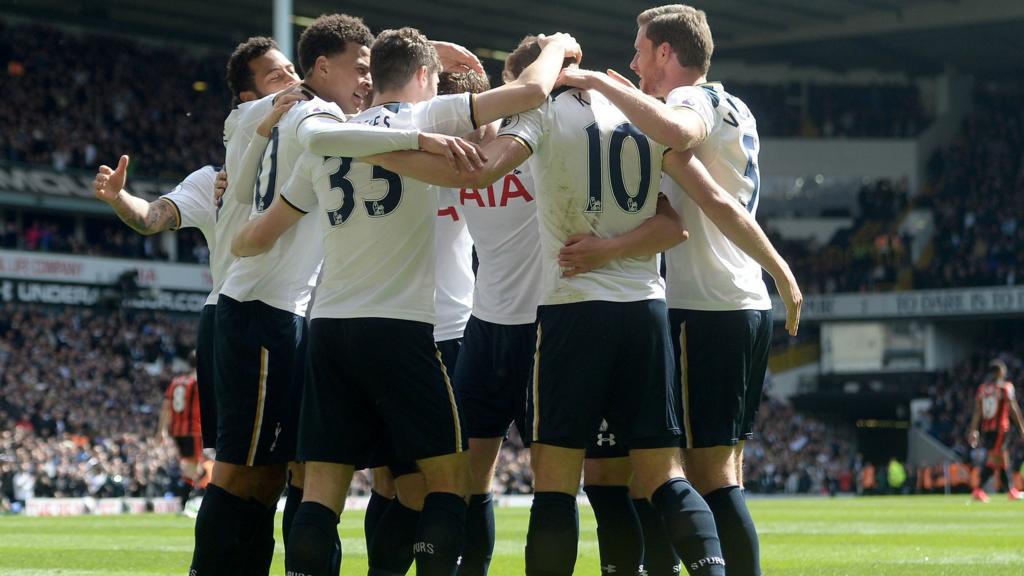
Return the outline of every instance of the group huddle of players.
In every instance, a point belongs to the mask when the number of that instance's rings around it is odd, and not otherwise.
[[[387,30],[374,37],[360,19],[344,14],[321,16],[301,35],[297,52],[303,80],[271,39],[251,37],[232,53],[226,77],[236,101],[224,125],[226,187],[215,201],[216,168],[203,167],[154,203],[125,192],[126,155],[115,168],[100,167],[93,187],[127,224],[142,234],[195,226],[208,238],[214,287],[200,319],[197,366],[204,447],[216,447],[216,461],[196,522],[191,575],[267,574],[273,554],[275,505],[287,484],[283,531],[287,575],[338,575],[342,559],[337,527],[354,471],[372,468],[374,488],[365,520],[370,575],[406,574],[414,561],[419,576],[486,574],[494,546],[494,515],[490,489],[497,453],[513,422],[530,448],[535,490],[526,545],[527,575],[572,575],[579,536],[577,496],[581,479],[597,517],[602,572],[625,574],[760,574],[758,538],[742,492],[742,448],[759,408],[773,322],[761,267],[773,276],[787,310],[786,328],[796,334],[802,297],[791,272],[755,222],[759,185],[757,123],[742,100],[706,78],[714,43],[703,11],[672,4],[640,13],[631,69],[640,77],[639,89],[619,74],[580,70],[581,46],[568,34],[527,36],[506,60],[502,87],[490,88],[479,61],[462,46],[429,40],[415,29]],[[474,247],[480,264],[474,276],[470,254]]]

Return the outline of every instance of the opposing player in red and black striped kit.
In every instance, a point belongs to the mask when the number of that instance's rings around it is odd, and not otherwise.
[[[983,488],[989,479],[997,472],[1004,476],[1000,478],[1009,489],[1009,499],[1020,500],[1024,497],[1013,485],[1006,438],[1010,430],[1011,413],[1022,437],[1024,437],[1024,419],[1016,399],[1014,383],[1007,381],[1007,365],[1002,361],[997,359],[990,362],[985,382],[980,384],[976,393],[973,413],[968,436],[969,443],[972,448],[983,447],[986,452],[986,461],[981,471],[979,485],[973,489],[972,497],[985,503],[989,499]]]

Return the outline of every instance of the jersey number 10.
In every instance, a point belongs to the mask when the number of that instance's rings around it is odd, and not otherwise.
[[[622,123],[613,130],[610,141],[608,161],[610,182],[614,199],[620,208],[627,213],[636,213],[643,209],[648,196],[651,183],[651,151],[648,138],[630,123]],[[601,148],[601,132],[596,122],[585,127],[588,143],[588,199],[585,213],[603,213],[603,188]],[[632,195],[627,191],[622,166],[622,156],[624,143],[628,138],[633,140],[638,152],[640,178],[637,193]]]

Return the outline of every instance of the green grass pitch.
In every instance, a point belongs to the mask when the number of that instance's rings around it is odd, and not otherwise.
[[[901,575],[1024,575],[1024,503],[1006,501],[1005,496],[995,497],[989,505],[971,504],[966,496],[943,497],[885,497],[850,499],[752,499],[750,506],[761,535],[763,566],[767,575]],[[191,554],[193,521],[181,516],[146,515],[138,516],[54,518],[0,517],[0,574],[14,576],[59,575],[68,576],[150,574],[185,575]],[[523,576],[523,545],[528,518],[527,509],[498,509],[498,539],[491,574],[495,576]],[[343,575],[365,575],[367,571],[360,512],[346,513],[340,526],[344,550]],[[593,514],[586,508],[581,510],[581,539],[576,574],[599,576]],[[280,537],[272,574],[284,574]]]

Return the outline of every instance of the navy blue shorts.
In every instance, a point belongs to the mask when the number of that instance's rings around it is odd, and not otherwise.
[[[297,421],[304,375],[307,330],[305,318],[258,301],[240,302],[221,294],[216,309],[216,332],[215,388],[217,411],[217,460],[233,464],[250,466],[285,463],[294,459],[297,430]]]
[[[669,311],[676,363],[676,379],[680,388],[684,434],[682,448],[702,448],[733,445],[752,437],[753,426],[761,403],[771,343],[772,323],[772,310],[702,311],[673,309]]]
[[[631,448],[641,449],[679,446],[678,400],[673,382],[673,365],[665,300],[646,300],[626,303],[595,301],[539,307],[536,364],[528,414],[531,441],[568,448],[585,449],[593,443],[604,419]]]
[[[310,366],[312,376],[303,397],[298,453],[299,460],[340,463],[362,468],[412,461],[460,452],[466,449],[458,403],[440,353],[433,340],[433,327],[428,323],[381,318],[327,319],[319,318],[310,322]]]
[[[533,359],[536,349],[536,324],[504,325],[491,323],[471,315],[465,331],[462,354],[455,370],[455,384],[465,417],[465,430],[469,438],[486,438],[505,437],[512,423],[516,424],[521,436],[528,440],[525,427],[527,395],[532,375]]]
[[[203,448],[215,448],[217,435],[217,411],[215,389],[216,375],[215,371],[216,317],[216,305],[205,305],[201,313],[198,327],[196,353],[196,366]]]

